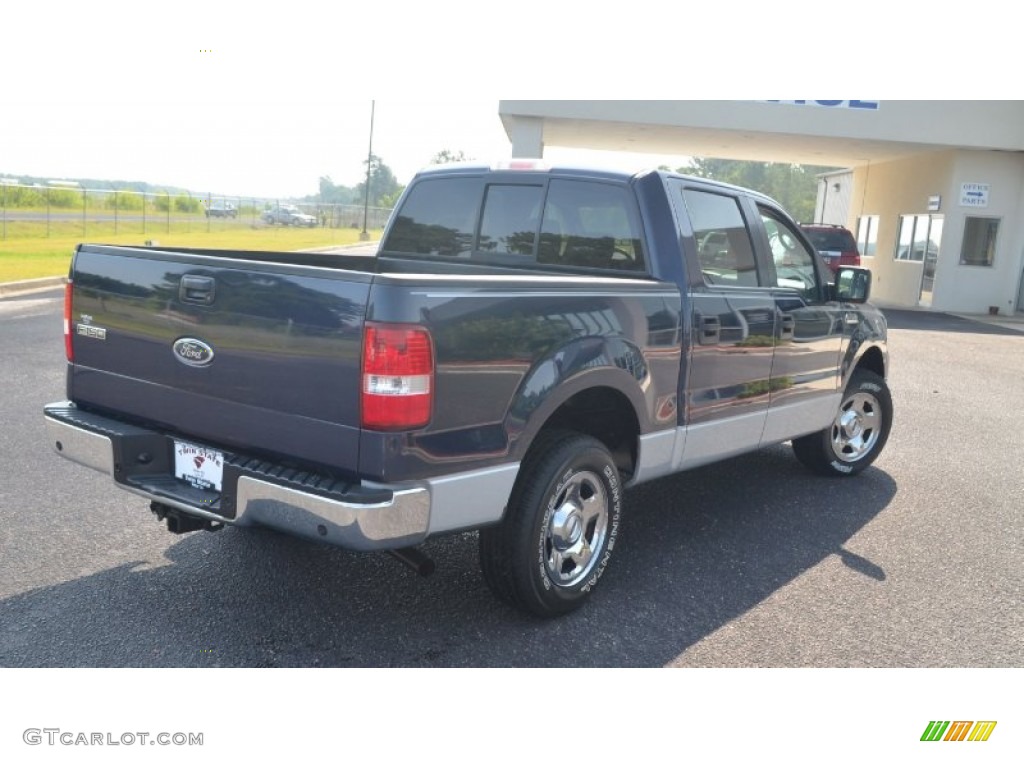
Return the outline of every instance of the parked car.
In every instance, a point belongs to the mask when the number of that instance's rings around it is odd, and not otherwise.
[[[296,226],[316,227],[317,221],[315,217],[301,212],[299,208],[294,205],[285,204],[276,206],[266,211],[263,215],[263,220],[268,224],[278,224]]]
[[[219,204],[213,203],[205,209],[205,214],[207,218],[237,218],[237,209],[233,204],[227,203]]]
[[[840,266],[861,266],[861,256],[854,236],[849,230],[842,226],[821,224],[802,224],[800,227],[834,274]]]
[[[44,408],[52,446],[59,455],[106,473],[118,486],[150,500],[150,509],[175,533],[255,524],[346,549],[387,551],[424,573],[432,566],[419,545],[431,537],[478,529],[482,577],[498,598],[539,616],[555,616],[578,608],[588,599],[612,558],[621,524],[628,524],[624,488],[786,441],[809,470],[833,478],[854,477],[872,464],[886,444],[892,419],[885,318],[868,301],[871,272],[843,265],[834,279],[792,219],[774,201],[756,192],[663,171],[631,174],[517,162],[514,167],[440,167],[418,173],[400,200],[375,257],[82,244],[74,254],[64,307],[67,400]],[[780,499],[801,479],[788,471],[778,478]],[[701,472],[690,472],[687,483],[701,484]]]

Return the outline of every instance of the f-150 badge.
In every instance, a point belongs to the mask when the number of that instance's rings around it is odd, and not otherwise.
[[[195,338],[184,337],[174,341],[173,350],[175,356],[180,362],[193,367],[204,367],[210,364],[214,357],[214,351],[207,343]]]

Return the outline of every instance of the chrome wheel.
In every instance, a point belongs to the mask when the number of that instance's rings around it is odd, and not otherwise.
[[[557,494],[544,534],[544,560],[548,578],[558,587],[571,587],[587,579],[594,570],[608,533],[609,503],[603,479],[592,471],[578,471],[573,474]]]
[[[871,452],[879,438],[882,427],[882,407],[877,398],[868,392],[858,391],[843,402],[838,415],[831,429],[831,445],[836,457],[846,462],[855,462]]]

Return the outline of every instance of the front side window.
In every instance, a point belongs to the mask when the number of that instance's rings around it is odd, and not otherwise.
[[[999,219],[968,216],[966,219],[960,261],[960,265],[979,266],[992,266],[994,261],[995,249],[999,223]]]
[[[683,189],[682,194],[691,222],[704,281],[707,285],[718,286],[747,287],[759,286],[759,281],[752,243],[737,200],[729,196],[692,189]]]
[[[819,294],[814,255],[803,243],[790,225],[770,209],[760,208],[761,217],[766,231],[776,272],[776,287],[797,289],[805,298],[812,300],[817,299]]]

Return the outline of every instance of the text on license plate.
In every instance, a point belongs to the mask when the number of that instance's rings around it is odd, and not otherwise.
[[[224,460],[222,452],[189,443],[175,440],[174,445],[175,476],[189,483],[192,487],[202,490],[212,489],[220,491],[222,487],[223,469]]]

